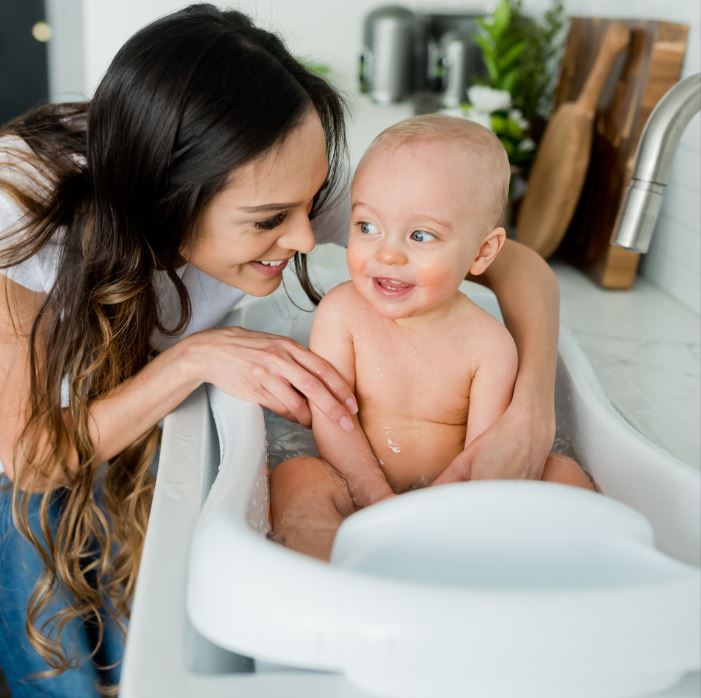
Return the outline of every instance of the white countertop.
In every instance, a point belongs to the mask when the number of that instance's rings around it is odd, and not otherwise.
[[[581,272],[561,262],[552,262],[561,290],[561,323],[570,329],[591,362],[605,392],[625,419],[652,441],[696,468],[701,468],[700,426],[701,422],[701,326],[699,317],[643,278],[638,278],[634,289],[627,291],[603,290]],[[348,136],[351,164],[355,166],[372,138],[384,128],[413,114],[408,103],[386,106],[374,105],[368,98],[349,89],[344,92],[351,106]]]
[[[561,262],[553,262],[552,266],[561,285],[561,323],[571,330],[589,359],[605,391],[618,411],[636,428],[654,442],[689,464],[701,469],[700,425],[701,421],[701,326],[699,317],[642,277],[638,277],[635,287],[628,291],[613,291],[600,288],[583,273]]]

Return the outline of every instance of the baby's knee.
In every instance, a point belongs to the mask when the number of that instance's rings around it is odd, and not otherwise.
[[[293,490],[306,485],[315,475],[315,463],[318,459],[306,456],[300,456],[284,461],[277,465],[270,473],[270,484],[271,490],[282,492]]]
[[[592,480],[577,462],[573,459],[562,454],[551,453],[546,462],[542,480],[575,486],[595,491],[597,490]]]
[[[346,516],[353,512],[352,501],[345,481],[332,466],[322,459],[310,456],[302,456],[290,459],[279,464],[272,472],[270,478],[271,505],[274,512],[290,506],[306,509],[324,507],[326,502],[334,506],[342,516]]]

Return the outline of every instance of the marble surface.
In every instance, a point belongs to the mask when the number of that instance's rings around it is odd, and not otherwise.
[[[699,317],[643,278],[638,278],[634,289],[629,291],[613,291],[600,288],[581,272],[561,262],[553,262],[552,266],[559,280],[561,296],[561,322],[572,332],[592,364],[594,371],[611,401],[624,418],[649,439],[696,468],[701,468],[701,326]]]
[[[701,469],[700,426],[701,385],[700,376],[701,350],[699,317],[640,276],[632,291],[613,291],[601,289],[581,272],[560,262],[552,262],[561,286],[561,322],[571,330],[589,359],[604,390],[623,417],[648,438],[692,466]],[[372,138],[389,125],[412,115],[410,103],[380,106],[346,86],[345,94],[349,103],[351,115],[348,126],[348,137],[351,165],[355,166]]]

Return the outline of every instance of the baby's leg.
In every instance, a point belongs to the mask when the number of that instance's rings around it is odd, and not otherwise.
[[[544,481],[554,482],[576,486],[596,491],[597,489],[590,478],[576,461],[569,457],[561,454],[551,453],[546,461],[542,479]]]
[[[347,485],[335,469],[326,462],[318,458],[304,456],[287,460],[276,467],[272,472],[270,480],[273,539],[291,549],[325,560],[329,559],[335,534],[342,521],[355,510]]]

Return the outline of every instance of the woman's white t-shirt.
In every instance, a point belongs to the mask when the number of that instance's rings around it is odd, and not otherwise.
[[[214,326],[244,297],[245,293],[239,289],[220,282],[190,264],[184,264],[177,272],[188,290],[192,311],[189,323],[178,336],[172,337],[156,331],[153,338],[154,347],[164,350],[186,336]],[[2,274],[32,291],[49,293],[56,279],[63,233],[59,229],[54,237],[30,258],[18,265],[0,270]],[[30,170],[7,150],[27,150],[26,144],[17,137],[7,136],[0,139],[0,178],[25,187],[47,186],[46,180],[35,170]],[[348,193],[339,197],[337,205],[328,208],[313,220],[312,225],[318,244],[331,242],[346,245],[350,209]],[[167,327],[174,326],[180,316],[180,305],[177,293],[165,272],[156,270],[154,280],[159,302],[161,322]],[[0,246],[5,232],[20,224],[25,214],[20,205],[5,192],[0,189]],[[64,385],[62,392],[62,404],[67,406],[67,392]],[[0,462],[0,472],[4,471]]]

